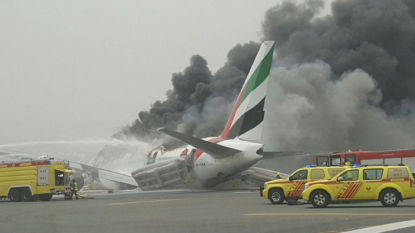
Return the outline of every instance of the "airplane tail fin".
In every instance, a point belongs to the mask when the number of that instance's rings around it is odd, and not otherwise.
[[[264,41],[259,50],[252,66],[239,95],[223,132],[220,137],[226,139],[232,139],[237,137],[240,139],[250,141],[259,141],[261,138],[263,121],[264,119],[264,106],[266,93],[268,84],[268,80],[272,63],[274,47],[274,41]]]

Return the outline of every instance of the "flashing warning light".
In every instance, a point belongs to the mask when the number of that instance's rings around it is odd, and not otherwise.
[[[306,168],[311,168],[313,166],[309,164],[308,165],[307,163]]]
[[[353,167],[360,167],[360,165],[358,164],[354,164]]]

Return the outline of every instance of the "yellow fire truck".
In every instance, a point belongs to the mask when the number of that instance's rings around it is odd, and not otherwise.
[[[41,160],[13,163],[0,163],[0,197],[9,199],[14,202],[27,201],[25,202],[38,200],[45,201],[49,201],[54,194],[64,194],[66,199],[70,199],[71,190],[69,185],[71,169],[69,171],[69,163],[64,161],[56,161],[52,159],[45,160]]]

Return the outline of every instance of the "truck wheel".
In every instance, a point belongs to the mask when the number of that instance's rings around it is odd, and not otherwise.
[[[310,201],[313,206],[317,208],[322,208],[327,207],[330,201],[330,197],[329,196],[326,192],[322,191],[316,191],[311,194]]]
[[[399,201],[399,193],[396,191],[392,189],[385,189],[387,190],[383,190],[380,195],[380,200],[383,206],[388,207],[394,207],[398,205]]]
[[[15,189],[11,189],[9,192],[9,199],[13,202],[20,202],[22,199],[21,194],[19,190],[20,189],[13,188]]]
[[[285,196],[282,190],[280,189],[273,189],[269,194],[269,199],[272,204],[282,204],[284,202]]]
[[[27,202],[31,201],[32,197],[32,194],[30,189],[28,188],[24,188],[21,193],[22,201]]]
[[[39,196],[39,200],[42,201],[50,201],[53,195],[54,194],[42,194],[40,195]]]
[[[32,195],[31,201],[35,201],[39,200],[38,196],[36,195]]]

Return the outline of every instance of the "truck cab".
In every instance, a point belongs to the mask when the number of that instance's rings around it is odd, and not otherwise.
[[[318,166],[342,166],[346,164],[347,162],[351,164],[352,165],[356,163],[357,162],[355,153],[346,152],[344,153],[335,153],[331,155],[322,155],[316,156],[316,162]]]

